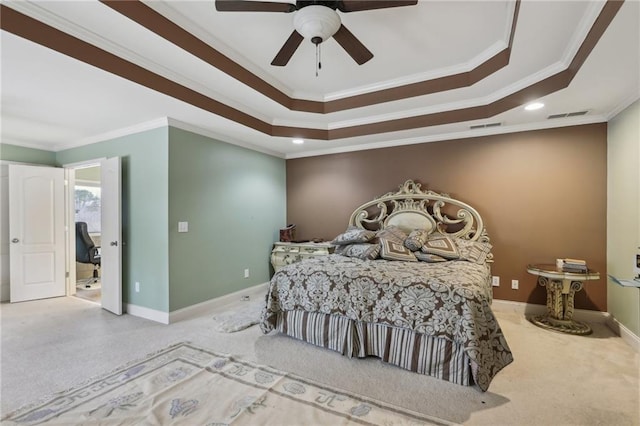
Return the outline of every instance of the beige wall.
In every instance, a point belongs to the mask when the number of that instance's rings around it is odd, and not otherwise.
[[[608,181],[607,266],[609,273],[619,278],[628,279],[633,277],[633,260],[636,253],[640,253],[640,100],[634,103],[610,122],[608,133]],[[640,336],[640,289],[632,288],[624,288],[609,281],[608,286],[608,310],[616,319],[637,336]]]
[[[494,296],[499,299],[544,304],[546,296],[543,288],[537,286],[535,278],[525,272],[527,263],[554,262],[556,258],[569,257],[586,259],[590,266],[605,276],[607,131],[606,123],[431,143],[287,160],[287,223],[297,223],[297,239],[320,238],[331,239],[344,230],[351,212],[361,204],[392,190],[407,179],[415,179],[423,184],[423,188],[447,193],[474,206],[483,217],[494,248],[493,274],[501,277],[501,286],[494,289]],[[607,295],[605,279],[586,283],[586,290],[576,294],[576,308],[606,311]],[[520,290],[510,290],[511,279],[520,280]]]

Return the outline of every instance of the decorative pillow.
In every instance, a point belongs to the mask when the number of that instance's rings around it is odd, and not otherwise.
[[[380,238],[380,248],[381,246],[380,254],[383,259],[391,260],[408,261],[417,261],[416,256],[409,249],[405,247],[402,241],[400,242],[385,238]]]
[[[460,238],[457,238],[453,240],[458,249],[461,260],[466,260],[474,263],[481,264],[486,262],[487,256],[490,252],[493,246],[489,243],[468,240]]]
[[[397,227],[392,225],[385,228],[381,230],[377,231],[376,236],[381,239],[385,239],[399,243],[404,245],[404,242],[408,236],[404,231]]]
[[[424,253],[420,251],[417,251],[413,253],[415,256],[419,261],[423,261],[429,263],[436,263],[449,261],[441,256],[434,254],[430,254]]]
[[[358,243],[356,244],[344,245],[338,246],[335,252],[339,254],[344,256],[358,258],[364,260],[373,260],[379,257],[380,249],[380,244],[362,243]]]
[[[404,241],[404,245],[411,250],[414,251],[420,250],[423,245],[427,240],[429,235],[429,231],[422,229],[414,229]]]
[[[450,260],[458,259],[459,255],[457,247],[450,237],[440,234],[435,234],[430,236],[421,248],[421,251],[428,254],[435,254]]]
[[[364,243],[369,241],[375,237],[376,233],[372,231],[360,228],[353,226],[349,226],[345,232],[337,236],[330,244],[337,245],[343,245],[357,243]]]

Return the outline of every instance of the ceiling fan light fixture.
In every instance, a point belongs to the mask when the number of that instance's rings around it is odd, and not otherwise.
[[[316,45],[327,40],[337,32],[341,25],[341,21],[339,16],[336,11],[328,7],[319,5],[311,5],[298,10],[294,15],[293,20],[293,24],[296,31],[305,38],[309,39]],[[319,37],[322,41],[317,41]]]

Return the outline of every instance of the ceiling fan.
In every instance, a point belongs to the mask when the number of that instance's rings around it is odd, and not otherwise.
[[[276,12],[289,13],[296,12],[293,19],[294,30],[270,64],[276,66],[285,66],[289,61],[301,43],[304,38],[308,38],[311,42],[317,46],[332,36],[353,59],[360,65],[364,64],[374,56],[342,23],[336,9],[344,13],[386,8],[417,5],[418,0],[346,0],[328,1],[298,0],[295,4],[265,1],[233,0],[215,0],[216,10],[223,12]]]

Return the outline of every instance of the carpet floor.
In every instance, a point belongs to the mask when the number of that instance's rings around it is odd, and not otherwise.
[[[17,411],[2,419],[2,423],[8,425],[37,425],[41,424],[62,425],[96,424],[107,425],[230,425],[238,426],[303,424],[318,426],[394,425],[401,426],[451,426],[451,423],[357,395],[272,368],[240,360],[187,343],[180,343],[123,366],[119,369],[59,394],[48,400]]]
[[[382,363],[375,358],[353,359],[276,334],[262,335],[257,325],[235,333],[216,332],[212,317],[219,311],[166,326],[129,315],[115,316],[84,300],[68,297],[13,304],[1,304],[1,374],[0,395],[2,415],[34,401],[66,389],[172,344],[188,341],[219,353],[231,354],[238,359],[270,366],[312,380],[452,422],[473,425],[640,425],[640,356],[603,324],[593,324],[594,334],[587,336],[573,336],[547,331],[534,326],[519,313],[495,311],[516,360],[496,376],[488,392],[482,393],[475,387],[463,387],[405,371]],[[245,302],[238,301],[222,310],[236,309]]]
[[[96,283],[91,279],[84,279],[76,282],[76,292],[75,296],[92,302],[100,304],[101,302],[101,283],[99,279]]]
[[[77,288],[75,296],[79,298],[100,304],[101,302],[101,289],[99,288],[95,289],[91,289]]]

